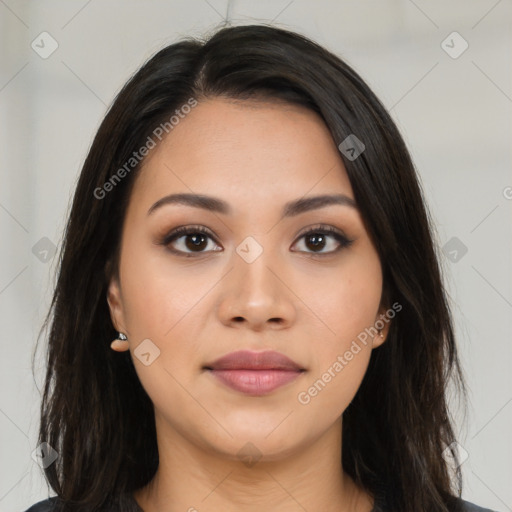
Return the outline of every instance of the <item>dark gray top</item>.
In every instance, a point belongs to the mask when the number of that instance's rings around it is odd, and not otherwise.
[[[39,502],[35,504],[24,512],[53,512],[53,505],[55,498],[50,498]],[[464,500],[460,500],[462,504],[462,511],[467,512],[497,512],[490,509],[483,508],[474,504]],[[138,511],[143,512],[141,508],[137,504],[133,498],[134,510]],[[378,511],[374,508],[372,512],[376,512]]]

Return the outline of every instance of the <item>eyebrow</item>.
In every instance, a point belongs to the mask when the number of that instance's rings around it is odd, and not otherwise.
[[[147,215],[150,215],[165,205],[174,204],[180,204],[222,214],[228,215],[232,214],[232,209],[228,203],[218,198],[201,194],[180,193],[165,196],[154,203],[149,209]],[[303,198],[285,203],[282,213],[282,218],[295,216],[305,212],[325,207],[331,205],[337,205],[348,206],[358,210],[356,203],[352,198],[342,194],[337,194],[333,195],[322,195]]]

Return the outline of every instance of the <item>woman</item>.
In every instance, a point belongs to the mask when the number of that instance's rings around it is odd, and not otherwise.
[[[114,102],[99,129],[81,173],[63,243],[59,275],[51,310],[47,375],[42,405],[39,443],[47,442],[59,456],[43,470],[57,497],[34,505],[30,511],[241,511],[484,511],[462,499],[455,438],[445,396],[448,380],[453,377],[463,397],[465,388],[427,211],[410,156],[394,123],[372,91],[346,63],[301,35],[262,25],[223,28],[205,42],[186,40],[163,48],[130,79]]]

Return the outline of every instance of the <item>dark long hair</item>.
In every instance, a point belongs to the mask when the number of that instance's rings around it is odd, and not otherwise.
[[[119,92],[97,132],[82,169],[76,188],[59,258],[59,271],[52,302],[42,330],[49,325],[47,363],[38,443],[48,442],[60,457],[44,471],[48,482],[57,494],[61,511],[105,510],[122,505],[129,511],[133,491],[148,483],[159,467],[153,405],[138,379],[129,353],[112,352],[109,344],[116,336],[105,297],[111,276],[117,276],[121,234],[126,209],[139,164],[114,183],[111,178],[154,133],[156,129],[192,98],[199,102],[206,98],[260,99],[285,101],[305,106],[322,116],[337,146],[353,133],[366,147],[356,160],[341,153],[363,219],[380,257],[383,270],[383,296],[389,305],[396,301],[403,309],[391,322],[387,341],[372,352],[368,370],[355,397],[343,415],[343,447],[341,461],[345,472],[394,512],[445,512],[457,509],[462,483],[460,470],[452,471],[442,454],[455,440],[446,394],[452,378],[466,405],[466,389],[456,349],[450,308],[443,284],[433,226],[410,155],[390,115],[359,75],[346,62],[300,34],[267,25],[223,27],[205,41],[186,39],[165,47],[144,64]],[[98,193],[110,179],[112,184],[108,193]]]

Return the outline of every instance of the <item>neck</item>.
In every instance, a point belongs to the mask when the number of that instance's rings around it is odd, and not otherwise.
[[[247,457],[242,460],[199,447],[175,431],[167,428],[165,436],[158,435],[159,467],[151,482],[134,493],[135,499],[144,512],[215,511],[233,512],[243,510],[249,512],[293,512],[308,510],[322,510],[326,512],[371,512],[374,500],[364,491],[341,469],[341,417],[324,435],[296,448],[293,453],[269,460],[263,456]],[[157,419],[157,432],[164,432],[164,424]],[[246,451],[250,452],[249,444]]]

